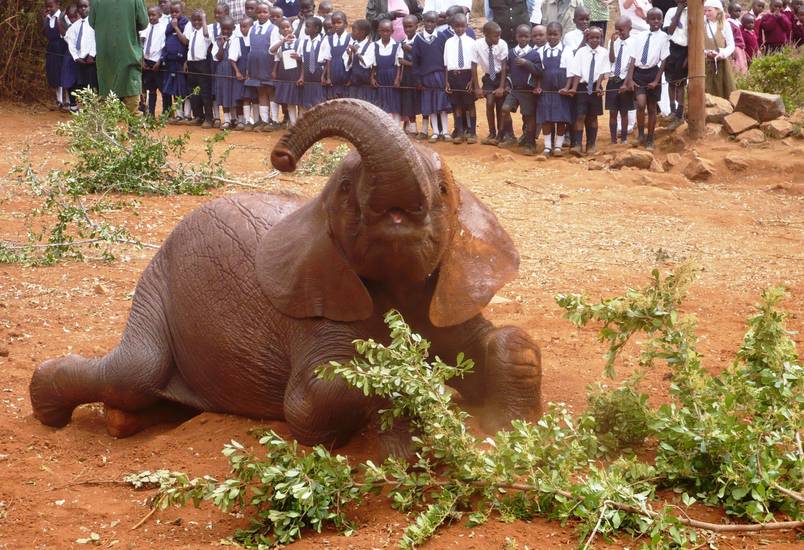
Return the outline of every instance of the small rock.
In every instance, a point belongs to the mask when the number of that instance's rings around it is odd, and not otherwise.
[[[657,173],[661,173],[665,172],[664,168],[663,168],[662,164],[659,163],[658,160],[654,159],[651,164],[649,168],[650,171],[653,172]]]
[[[742,90],[735,108],[736,111],[743,113],[756,120],[762,122],[773,120],[785,114],[785,108],[781,96],[777,94],[771,94]]]
[[[729,96],[729,103],[733,106],[731,107],[736,107],[737,103],[738,103],[741,92],[741,90],[734,90]]]
[[[801,126],[804,126],[804,108],[799,108],[794,111],[794,113],[790,116],[789,121],[793,124]]]
[[[783,119],[778,119],[766,122],[765,122],[760,125],[760,129],[768,136],[775,139],[781,139],[785,138],[791,134],[793,130],[793,124]]]
[[[795,147],[796,145],[795,141],[791,138],[787,138],[782,140],[782,144],[783,144],[788,147]]]
[[[655,160],[654,155],[648,151],[646,151],[635,149],[629,149],[618,154],[610,166],[616,170],[625,166],[629,167],[633,167],[641,169],[649,169]]]
[[[502,296],[496,295],[491,298],[490,304],[500,304],[509,303],[512,301],[511,300]]]
[[[725,116],[732,113],[734,109],[729,100],[708,94],[706,94],[706,123],[716,123],[720,124]]]
[[[664,170],[669,172],[673,168],[678,166],[682,163],[683,159],[681,155],[677,153],[668,153],[663,164]]]
[[[513,156],[509,154],[497,152],[493,154],[493,159],[499,161],[510,162],[514,160]]]
[[[720,134],[723,128],[723,124],[712,123],[706,122],[706,135],[711,135],[715,136]]]
[[[684,176],[689,179],[695,181],[700,181],[705,180],[714,175],[715,170],[712,164],[709,160],[699,157],[695,157],[687,164],[684,170]]]
[[[604,164],[595,160],[593,160],[589,162],[587,166],[588,170],[592,171],[596,171],[603,170],[604,168]]]
[[[723,123],[726,130],[729,134],[734,135],[739,134],[749,129],[754,128],[758,125],[758,121],[741,112],[735,112],[725,117]]]
[[[0,347],[0,357],[7,357],[9,356],[9,352],[8,348],[4,347]]]
[[[741,133],[736,137],[743,145],[758,144],[766,142],[766,136],[760,129],[754,128]]]
[[[104,295],[108,294],[108,290],[103,284],[99,283],[94,287],[94,290],[95,294],[100,295]]]
[[[733,171],[745,171],[749,166],[748,162],[742,159],[738,154],[734,153],[730,153],[725,156],[724,161],[727,167],[728,168]]]
[[[539,154],[541,155],[538,155],[533,159],[537,162],[543,162],[547,161],[547,157],[543,154]]]

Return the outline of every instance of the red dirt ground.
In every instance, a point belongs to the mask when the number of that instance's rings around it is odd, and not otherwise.
[[[562,159],[543,162],[484,146],[435,145],[457,177],[492,207],[517,244],[522,260],[519,278],[504,288],[485,313],[495,322],[522,325],[542,347],[544,367],[543,400],[567,402],[578,411],[585,405],[585,385],[601,378],[602,350],[592,330],[575,331],[563,318],[552,297],[559,292],[585,291],[593,298],[621,292],[629,285],[642,285],[653,266],[666,267],[685,258],[696,258],[704,268],[683,309],[699,317],[700,343],[707,366],[715,372],[731,362],[760,291],[771,284],[785,284],[791,291],[784,305],[791,313],[789,329],[804,329],[804,159],[801,140],[748,149],[714,136],[693,146],[673,145],[687,159],[694,150],[714,162],[717,173],[708,183],[692,183],[676,169],[660,174],[636,170],[588,171],[587,160]],[[0,264],[0,548],[67,548],[92,531],[101,534],[101,545],[125,548],[194,548],[215,546],[244,520],[208,509],[172,509],[156,515],[137,531],[129,530],[148,510],[142,505],[150,493],[110,484],[80,484],[87,481],[119,480],[125,473],[162,468],[223,476],[227,463],[219,451],[231,438],[252,446],[255,442],[246,432],[258,422],[224,415],[202,414],[183,424],[162,425],[121,441],[106,435],[100,405],[79,407],[70,425],[57,431],[43,426],[32,417],[27,388],[33,368],[43,360],[71,352],[99,356],[116,345],[125,322],[135,284],[154,251],[123,248],[117,263],[70,262],[43,269]],[[6,175],[28,145],[34,166],[56,167],[68,157],[52,127],[65,116],[6,104],[0,135],[0,174]],[[574,548],[578,543],[572,527],[544,521],[508,524],[495,520],[474,530],[457,523],[443,530],[427,547],[501,548],[508,536],[531,548]],[[229,185],[203,197],[141,198],[139,207],[113,216],[139,239],[159,244],[182,217],[207,199],[243,190]],[[378,502],[369,502],[356,513],[361,529],[349,539],[332,532],[307,536],[298,548],[392,548],[407,520]],[[228,168],[233,177],[252,182],[268,172],[267,156],[277,135],[233,133],[227,141],[235,146]],[[24,217],[37,202],[11,177],[0,180],[0,239],[24,240]],[[794,534],[717,537],[722,548],[796,546]],[[311,196],[319,190],[325,178],[293,176],[267,180],[265,190],[289,190]],[[667,399],[667,383],[658,369],[642,383],[655,404]],[[355,458],[373,454],[372,437],[363,434],[342,451]],[[724,165],[724,155],[736,152],[750,162],[749,170],[735,174]],[[194,130],[187,159],[201,159],[201,131]],[[719,515],[697,507],[692,514],[713,520]],[[657,157],[662,160],[671,146],[660,138]],[[612,547],[639,546],[639,542],[623,539]],[[268,424],[283,433],[282,422]]]

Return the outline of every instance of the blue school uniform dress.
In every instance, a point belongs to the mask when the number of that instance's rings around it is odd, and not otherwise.
[[[303,40],[300,47],[303,59],[304,81],[304,85],[302,89],[302,105],[306,110],[327,100],[326,99],[321,81],[323,74],[323,66],[319,61],[319,54],[322,41],[320,37],[312,39],[307,38]]]
[[[233,94],[233,84],[237,82],[233,68],[229,60],[230,51],[233,40],[238,39],[231,39],[224,42],[223,49],[223,60],[217,61],[214,67],[214,89],[215,107],[232,108],[236,106],[236,101]],[[210,52],[214,60],[219,50],[217,42],[214,42]]]
[[[236,61],[237,68],[244,77],[247,73],[247,66],[250,48],[245,37],[239,36],[232,39],[238,41],[238,47],[236,52],[230,47],[230,52],[229,59]],[[232,82],[232,97],[235,102],[240,102],[246,99],[255,99],[253,88],[249,88],[245,86],[245,81],[240,81],[235,78]]]
[[[61,59],[60,64],[60,85],[64,88],[69,90],[76,86],[77,76],[77,64],[72,57],[68,50]]]
[[[299,0],[277,0],[273,5],[282,9],[285,18],[289,18],[297,16],[300,10]]]
[[[166,37],[162,60],[162,66],[164,73],[164,78],[162,89],[163,94],[173,96],[187,96],[188,92],[185,75],[183,71],[187,56],[187,46],[182,44],[175,32],[172,24],[168,24],[165,33]],[[182,16],[178,22],[178,27],[183,30],[189,21],[186,17]]]
[[[217,39],[220,34],[220,25],[218,22],[207,25],[209,37],[211,38],[212,47],[208,50],[207,57],[207,61],[210,68],[210,73],[217,76],[217,67],[219,62],[216,60],[212,51],[217,43]],[[212,79],[211,87],[213,99],[215,98],[216,86],[216,77],[213,75]],[[215,118],[219,117],[216,111]]]
[[[380,87],[376,89],[376,95],[375,104],[388,113],[400,114],[401,110],[400,90],[393,87],[396,80],[398,61],[402,56],[401,46],[391,39],[387,45],[383,45],[379,40],[373,44],[373,64],[376,68],[376,79]]]
[[[58,28],[57,21],[61,16],[61,11],[58,9],[54,15],[47,15],[43,21],[43,27],[47,42],[45,61],[45,70],[48,86],[54,88],[62,86],[61,77],[63,58],[67,53],[68,49],[67,44],[61,36]]]
[[[352,98],[366,101],[371,103],[375,103],[376,95],[376,90],[370,84],[370,67],[367,67],[357,59],[358,53],[365,61],[369,55],[368,51],[372,44],[368,38],[360,43],[353,42],[357,47],[357,52],[349,67],[351,74],[349,93]]]
[[[558,94],[557,91],[565,86],[567,78],[567,65],[571,54],[559,44],[554,49],[547,44],[539,51],[542,58],[543,70],[541,88],[544,92],[539,99],[537,107],[537,120],[538,124],[549,123],[568,123],[573,121],[572,106],[572,97]]]
[[[412,119],[421,113],[420,98],[421,94],[417,88],[419,81],[418,77],[415,72],[413,65],[403,65],[402,70],[401,87],[399,92],[400,96],[400,115],[405,118]],[[408,62],[413,63],[413,53],[412,48],[416,38],[415,34],[413,39],[404,38],[399,47],[403,49],[403,59]],[[404,46],[409,45],[412,51],[405,51]]]
[[[298,40],[290,43],[283,43],[277,54],[275,62],[278,64],[277,77],[275,84],[275,94],[273,100],[277,103],[287,105],[301,105],[302,101],[302,90],[296,83],[299,77],[301,68],[301,60],[297,60],[297,67],[285,69],[283,52],[290,51],[296,51]]]
[[[423,116],[451,111],[451,106],[448,96],[445,92],[445,68],[443,60],[443,51],[445,38],[435,33],[429,34],[423,31],[416,35],[413,46],[413,68],[423,89],[420,95],[420,109]]]
[[[537,96],[532,93],[533,88],[531,66],[538,74],[543,71],[542,62],[538,50],[527,45],[523,48],[516,46],[509,50],[508,65],[509,71],[507,79],[511,90],[506,100],[512,112],[516,112],[517,108],[521,108],[523,116],[536,115]],[[515,63],[519,59],[523,59],[531,65],[522,67]]]
[[[325,94],[328,99],[349,97],[349,91],[348,84],[351,76],[350,72],[347,68],[343,58],[347,48],[352,41],[351,34],[345,33],[339,36],[334,34],[325,37],[321,47],[321,54],[320,61],[330,60],[330,79],[331,85],[325,88]]]
[[[250,50],[248,58],[248,75],[245,84],[248,87],[257,88],[261,86],[273,86],[272,75],[274,60],[274,56],[270,54],[270,47],[278,32],[277,28],[268,21],[264,24],[254,23],[249,34]]]

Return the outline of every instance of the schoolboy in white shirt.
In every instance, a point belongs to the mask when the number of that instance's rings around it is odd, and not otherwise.
[[[484,72],[481,83],[481,88],[476,90],[477,99],[485,97],[486,107],[486,113],[489,130],[489,138],[484,139],[484,143],[492,137],[508,146],[516,143],[512,135],[504,135],[502,106],[505,99],[505,85],[507,74],[508,47],[506,42],[500,39],[501,33],[501,28],[497,23],[490,21],[483,26],[483,38],[477,39],[474,43],[474,60],[478,69]]]
[[[593,154],[596,149],[596,140],[598,129],[597,117],[603,114],[603,107],[602,98],[603,92],[602,83],[603,79],[610,72],[609,53],[607,49],[600,45],[602,38],[602,30],[597,27],[590,27],[586,34],[586,44],[578,49],[566,73],[573,78],[571,91],[575,96],[576,111],[575,130],[575,143],[570,151],[578,156],[582,156],[582,144],[584,128],[587,136],[586,151],[587,156]]]
[[[444,58],[446,82],[445,90],[453,107],[453,115],[456,132],[452,144],[471,143],[477,143],[476,133],[475,90],[479,89],[476,73],[476,64],[474,58],[474,40],[466,34],[467,24],[465,16],[459,13],[452,16],[451,25],[454,35],[446,40],[444,48]],[[468,115],[468,129],[464,127],[463,116],[465,111]]]

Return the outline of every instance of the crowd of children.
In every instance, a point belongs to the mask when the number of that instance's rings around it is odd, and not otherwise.
[[[245,0],[245,17],[234,22],[225,3],[216,6],[212,24],[198,8],[186,16],[183,1],[163,0],[148,10],[149,25],[140,33],[143,50],[143,110],[154,116],[159,93],[163,112],[171,109],[174,98],[185,98],[184,104],[174,106],[174,123],[250,131],[273,131],[285,124],[293,125],[302,112],[330,98],[349,97],[370,101],[385,111],[410,134],[430,141],[477,142],[475,101],[483,99],[489,131],[482,144],[521,147],[524,154],[536,154],[536,138],[544,133],[544,155],[563,156],[566,138],[573,153],[595,152],[598,118],[607,106],[612,143],[628,143],[629,112],[637,111],[638,144],[651,150],[663,75],[669,83],[670,108],[677,124],[683,116],[687,59],[687,0],[679,0],[666,14],[654,7],[645,14],[648,30],[636,33],[628,16],[617,19],[607,45],[604,30],[590,25],[590,14],[581,4],[574,12],[575,29],[565,35],[559,22],[517,27],[513,47],[501,39],[500,25],[488,21],[477,39],[460,5],[441,14],[431,11],[401,19],[402,40],[392,38],[399,29],[389,20],[380,21],[374,35],[369,21],[360,18],[350,24],[345,13],[334,9],[330,0],[321,0],[316,14],[314,0],[296,0],[292,16],[279,6]],[[706,56],[715,74],[728,57],[737,70],[744,70],[761,47],[769,52],[800,39],[804,12],[801,0],[770,0],[770,11],[764,12],[765,0],[754,0],[751,11],[743,14],[739,4],[729,4],[725,21],[721,0],[706,0],[705,5],[716,13],[712,19],[707,11]],[[57,90],[57,101],[77,110],[72,90],[94,85],[95,42],[87,18],[91,0],[79,0],[62,15],[58,0],[47,0],[43,28],[48,40],[46,67],[48,84]],[[523,133],[519,141],[514,136],[512,114],[521,111]],[[448,113],[453,114],[453,131],[449,130]],[[712,86],[728,87],[726,82],[713,81]]]

